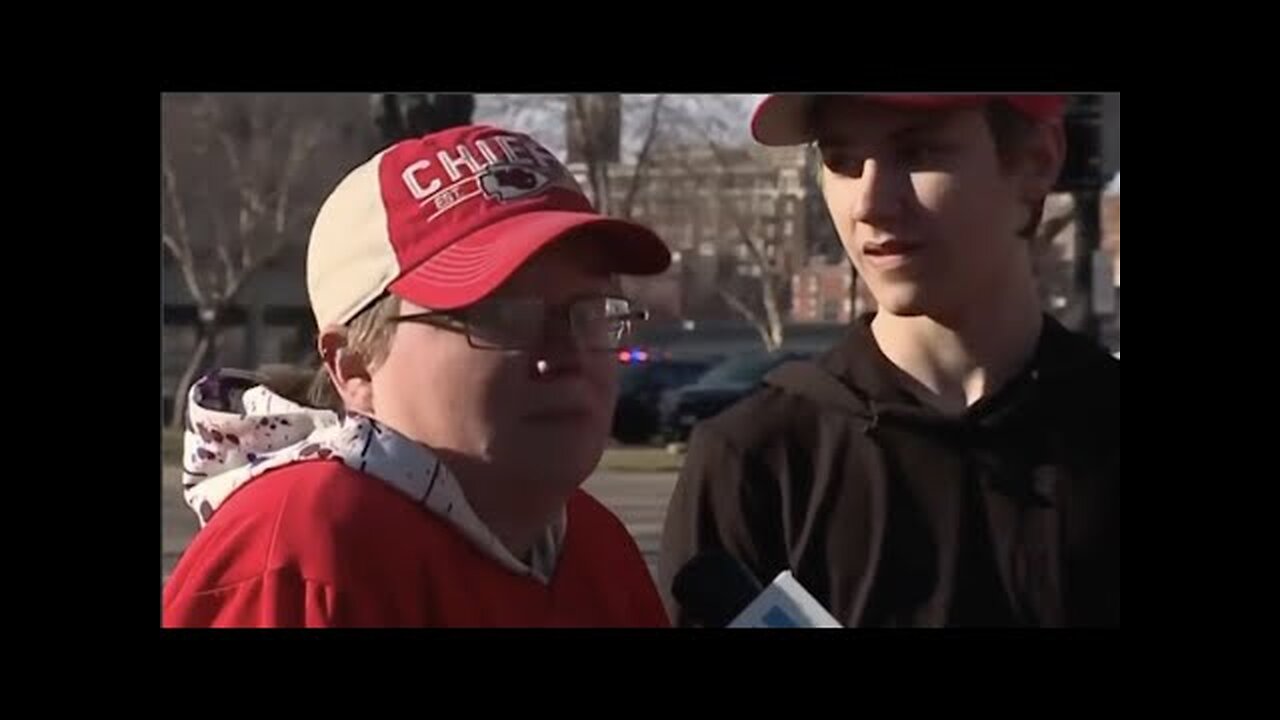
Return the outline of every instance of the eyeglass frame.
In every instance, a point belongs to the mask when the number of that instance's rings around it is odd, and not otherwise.
[[[390,317],[387,322],[396,323],[407,322],[424,324],[434,327],[463,334],[467,339],[469,346],[475,349],[497,351],[528,351],[540,349],[547,343],[548,318],[563,318],[569,329],[569,336],[577,348],[589,352],[613,352],[620,349],[622,339],[632,331],[634,322],[648,321],[651,313],[626,296],[604,293],[587,293],[574,296],[561,303],[549,303],[535,296],[504,296],[484,298],[476,303],[461,308],[445,310],[428,310]],[[513,347],[478,344],[472,335],[472,327],[467,316],[479,303],[498,302],[505,299],[520,300],[537,300],[543,303],[542,338],[533,345]],[[571,314],[572,308],[582,300],[619,300],[627,303],[629,310],[623,317],[616,319],[624,324],[615,348],[584,348]]]

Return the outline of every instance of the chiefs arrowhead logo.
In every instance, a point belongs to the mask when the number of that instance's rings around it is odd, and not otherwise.
[[[490,167],[480,178],[481,187],[486,195],[502,202],[527,196],[543,190],[551,183],[551,179],[540,170],[524,166],[508,165]]]

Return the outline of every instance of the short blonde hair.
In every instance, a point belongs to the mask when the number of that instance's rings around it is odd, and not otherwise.
[[[347,323],[347,349],[359,355],[371,371],[385,361],[390,350],[395,328],[392,319],[400,313],[401,306],[400,299],[388,292],[362,310]],[[342,412],[345,408],[343,402],[335,387],[323,360],[315,371],[307,396],[310,406]]]

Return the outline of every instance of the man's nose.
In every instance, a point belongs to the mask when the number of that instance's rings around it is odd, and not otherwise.
[[[901,166],[889,160],[869,157],[864,162],[861,174],[857,181],[857,196],[854,203],[853,216],[856,221],[872,225],[878,225],[898,218],[902,213],[907,194],[905,189],[910,180]]]

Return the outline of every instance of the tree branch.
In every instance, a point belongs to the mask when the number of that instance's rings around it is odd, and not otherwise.
[[[746,246],[753,261],[761,270],[760,280],[762,293],[762,301],[766,315],[763,321],[739,299],[721,290],[720,295],[732,307],[747,317],[760,331],[767,349],[774,350],[780,347],[783,335],[782,320],[777,297],[780,285],[779,274],[786,269],[771,261],[766,254],[764,243],[750,228],[734,202],[736,198],[724,197],[722,203],[742,242]],[[707,146],[724,176],[731,176],[732,162],[724,148],[712,138],[705,128],[687,118],[683,118],[686,126],[691,127]],[[750,193],[744,193],[748,200],[753,199]]]
[[[570,97],[572,112],[576,121],[571,123],[571,143],[577,145],[587,169],[588,180],[591,187],[593,203],[598,213],[610,214],[610,204],[607,163],[602,162],[596,129],[591,124],[593,120],[586,101],[583,95],[575,94]]]
[[[760,268],[763,273],[768,273],[771,268],[764,250],[746,223],[744,218],[733,202],[734,198],[730,197],[726,194],[720,197],[720,205],[728,215],[741,241],[747,246],[752,259]],[[717,152],[717,149],[708,138],[708,143],[724,176],[729,174],[729,166],[727,160]],[[690,155],[687,147],[682,147],[677,154],[686,170],[693,172],[695,169],[689,159]]]
[[[278,196],[275,211],[275,240],[266,254],[263,262],[268,262],[281,252],[287,243],[290,218],[296,214],[290,202],[293,196],[292,192],[300,177],[304,162],[316,149],[320,143],[320,134],[318,126],[308,124],[297,131],[281,182],[281,190]]]
[[[745,302],[722,287],[717,287],[717,293],[730,307],[745,317],[760,335],[767,349],[771,351],[777,348],[774,342],[770,325],[750,308]]]
[[[772,270],[763,245],[749,228],[745,219],[738,209],[732,198],[726,198],[724,204],[730,218],[738,232],[740,239],[747,247],[753,259],[759,266],[764,274],[769,274]],[[706,140],[724,175],[730,175],[730,164],[717,144],[708,137]],[[751,199],[749,192],[746,198]]]
[[[162,242],[169,251],[171,255],[175,260],[180,262],[182,257],[182,250],[176,241],[166,232],[162,232]]]
[[[277,237],[284,234],[287,224],[287,212],[289,205],[290,192],[302,160],[305,154],[310,151],[309,127],[296,131],[291,138],[289,153],[284,164],[274,210],[274,220],[273,227]]]
[[[234,185],[244,207],[248,208],[255,215],[265,214],[265,204],[261,195],[246,176],[242,157],[235,139],[223,121],[223,116],[220,110],[215,115],[218,119],[216,135],[220,145],[223,149],[227,159]],[[242,219],[242,237],[245,232]]]
[[[162,241],[172,254],[180,268],[190,294],[197,304],[204,304],[205,298],[195,273],[194,255],[187,224],[185,211],[178,194],[176,176],[173,169],[169,154],[162,141],[162,171],[165,181],[165,193],[169,201],[178,235],[177,240],[162,231]]]
[[[760,243],[747,225],[744,218],[733,202],[729,200],[726,204],[730,218],[738,232],[741,239],[747,246],[754,260],[765,274],[770,272],[771,268],[762,243]],[[709,135],[703,127],[695,123],[689,123],[702,138],[711,152],[721,170],[722,174],[728,176],[731,172],[731,162],[723,148]],[[751,193],[746,193],[749,200]]]
[[[621,209],[621,216],[625,219],[631,219],[635,198],[644,180],[644,174],[653,145],[657,137],[661,113],[665,95],[660,93],[654,100],[650,115],[649,123],[645,138],[635,162],[630,184]]]
[[[221,302],[229,302],[231,295],[228,289],[236,284],[237,279],[237,275],[234,264],[232,263],[226,243],[218,243],[217,250],[220,259],[222,260],[224,269],[224,279],[222,292],[218,293],[217,300]]]
[[[740,313],[754,325],[758,327],[763,327],[765,323],[763,319],[742,300],[727,290],[722,287],[717,287],[717,292],[720,297],[736,311]]]
[[[211,118],[215,136],[227,159],[233,182],[238,194],[245,200],[243,193],[248,184],[245,182],[243,166],[240,154],[236,146],[236,142],[228,128],[227,119],[221,103],[206,95],[204,99],[204,104],[208,111]]]

